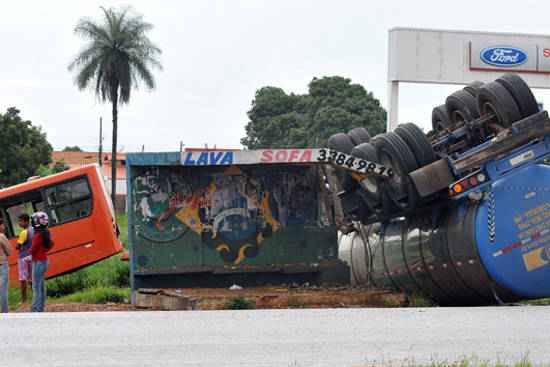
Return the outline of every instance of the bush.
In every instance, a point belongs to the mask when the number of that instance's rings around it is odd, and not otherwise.
[[[47,281],[47,292],[48,296],[55,297],[60,297],[71,294],[84,289],[87,288],[87,282],[86,269],[82,269],[73,273],[67,274]]]
[[[250,309],[254,309],[255,305],[254,301],[241,297],[237,297],[231,299],[226,302],[225,307],[227,309],[235,310]]]

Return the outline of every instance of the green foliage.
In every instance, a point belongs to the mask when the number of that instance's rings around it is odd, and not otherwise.
[[[10,107],[5,114],[0,114],[0,145],[2,149],[0,156],[0,187],[4,187],[23,182],[28,178],[35,175],[41,165],[47,166],[51,161],[50,156],[53,149],[46,139],[46,134],[42,132],[40,127],[33,126],[31,121],[23,120],[18,109]]]
[[[79,147],[75,145],[76,146],[67,146],[61,151],[66,152],[82,152],[82,149]]]
[[[93,85],[96,95],[103,101],[126,103],[130,101],[131,90],[137,86],[140,80],[150,89],[155,88],[155,81],[151,71],[151,67],[163,69],[157,58],[162,51],[146,35],[154,26],[144,21],[141,15],[134,14],[130,8],[118,9],[101,7],[103,18],[101,22],[96,22],[87,18],[82,18],[75,28],[74,33],[89,41],[69,65],[69,70],[78,69],[75,81],[79,89],[86,89],[89,85]]]
[[[129,288],[100,287],[91,288],[63,297],[57,299],[54,301],[61,303],[75,303],[73,302],[92,304],[119,303],[128,303],[130,298],[130,292]]]
[[[127,248],[128,242],[128,218],[126,213],[120,213],[116,215],[117,226],[118,225],[120,233],[119,238],[126,248]]]
[[[255,305],[254,301],[247,299],[243,297],[236,297],[231,299],[226,302],[225,307],[226,309],[235,310],[250,309],[254,309]]]
[[[12,310],[16,309],[16,308],[21,302],[21,294],[19,288],[10,288],[8,292],[8,299],[9,309]],[[32,293],[33,292],[28,292],[29,296],[29,299],[32,299]],[[29,291],[30,291],[30,287],[29,286]]]
[[[63,160],[62,160],[55,162],[53,166],[51,167],[46,166],[42,165],[38,167],[36,174],[41,177],[44,177],[53,174],[57,173],[62,172],[69,169],[69,165],[68,167]]]
[[[241,139],[241,143],[249,149],[297,147],[299,148],[324,146],[329,136],[339,132],[346,132],[355,127],[363,126],[373,135],[383,132],[385,127],[386,113],[376,98],[362,86],[358,84],[352,84],[350,79],[336,76],[332,77],[314,78],[309,85],[309,93],[304,95],[286,94],[282,89],[274,87],[264,87],[258,90],[252,103],[252,108],[248,113],[249,121],[246,127],[246,137]]]

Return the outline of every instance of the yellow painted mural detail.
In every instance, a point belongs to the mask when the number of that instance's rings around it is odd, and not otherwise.
[[[281,226],[279,222],[273,217],[269,203],[269,192],[266,192],[262,199],[261,204],[261,209],[264,217],[267,223],[268,223],[272,226],[273,232],[276,232],[280,227]]]
[[[193,204],[185,206],[175,214],[178,219],[184,223],[193,231],[199,234],[203,231],[203,225],[201,222],[199,215],[199,210],[198,205],[191,205]],[[195,195],[191,199],[191,203],[198,199]]]
[[[238,256],[233,263],[233,264],[237,265],[243,261],[245,259],[246,259],[245,251],[247,248],[251,248],[254,246],[247,244],[240,247],[238,252]]]
[[[230,249],[228,245],[226,244],[221,244],[216,247],[216,251],[220,252],[223,251],[230,251]]]
[[[527,271],[531,271],[540,268],[549,264],[550,262],[543,257],[546,251],[546,256],[549,256],[550,248],[541,247],[527,253],[523,254],[523,258]]]

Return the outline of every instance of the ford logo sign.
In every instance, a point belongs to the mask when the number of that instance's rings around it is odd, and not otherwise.
[[[507,46],[496,46],[483,49],[480,54],[480,57],[483,62],[487,64],[499,67],[513,67],[521,65],[527,61],[527,53],[519,48]]]

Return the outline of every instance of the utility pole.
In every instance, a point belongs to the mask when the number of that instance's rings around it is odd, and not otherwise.
[[[102,132],[102,117],[100,117],[99,137],[99,150],[98,155],[99,165],[102,166],[102,160],[103,162],[102,155],[102,139],[103,141]]]
[[[183,152],[183,141],[180,141],[180,153]]]

